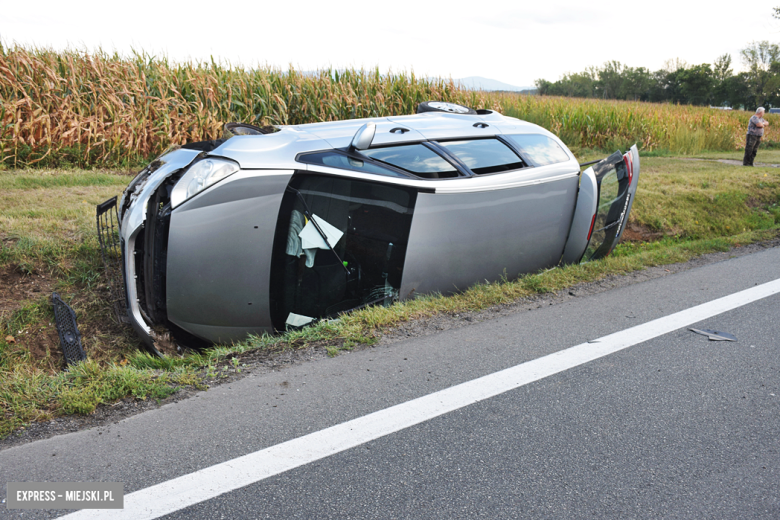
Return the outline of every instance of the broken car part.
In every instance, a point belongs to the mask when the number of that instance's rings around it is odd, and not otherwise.
[[[733,335],[729,333],[707,329],[701,329],[689,328],[689,330],[695,333],[707,336],[710,341],[737,341],[737,338]]]
[[[55,322],[59,337],[61,347],[67,365],[71,365],[86,360],[86,355],[83,349],[81,341],[81,336],[77,326],[75,313],[71,307],[61,299],[61,298],[55,291],[51,297],[53,309],[55,317]]]
[[[98,237],[104,269],[107,279],[110,298],[118,323],[130,323],[127,314],[127,308],[122,280],[122,261],[119,234],[119,222],[117,214],[117,197],[114,197],[96,206],[96,223]]]

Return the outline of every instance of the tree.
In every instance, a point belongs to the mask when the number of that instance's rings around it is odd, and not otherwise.
[[[780,46],[771,43],[767,41],[761,41],[759,42],[752,42],[745,48],[740,51],[744,63],[751,69],[768,71],[772,62],[780,61]]]
[[[680,87],[680,93],[685,103],[696,105],[706,105],[710,103],[711,93],[714,83],[713,73],[709,64],[702,64],[693,66],[687,69],[682,69],[678,76]]]
[[[664,64],[664,70],[670,73],[675,72],[681,69],[686,69],[688,66],[687,62],[677,57],[678,58],[670,59],[666,60]]]
[[[596,91],[601,98],[608,99],[616,99],[620,91],[623,80],[622,74],[625,67],[619,62],[614,60],[605,63],[603,68],[598,72],[598,80],[596,84]]]
[[[561,90],[560,94],[563,95],[573,97],[593,97],[594,91],[595,77],[588,71],[584,72],[564,75],[562,79],[559,81]]]
[[[740,52],[744,62],[749,67],[746,75],[751,104],[745,105],[749,108],[764,104],[776,97],[777,83],[774,79],[780,70],[772,65],[780,60],[780,46],[765,41],[753,42]]]
[[[715,60],[713,68],[713,77],[717,82],[721,82],[732,75],[733,73],[731,69],[732,57],[727,53],[720,56]]]
[[[649,70],[643,67],[632,68],[627,66],[622,73],[623,79],[619,93],[619,98],[624,99],[638,100],[642,99],[645,100],[649,98],[651,88],[653,84],[653,79]]]
[[[682,91],[681,79],[686,68],[680,68],[673,71],[658,71],[656,75],[658,83],[657,87],[662,93],[660,101],[668,101],[675,103],[685,102],[685,97]]]
[[[755,100],[750,91],[747,73],[743,72],[732,76],[723,81],[723,87],[725,95],[725,100],[728,105],[734,108],[751,109],[755,109],[758,105],[755,104]]]
[[[713,65],[713,78],[714,82],[711,94],[711,103],[716,106],[722,106],[728,103],[727,82],[733,75],[731,68],[732,57],[727,53],[717,58]]]
[[[550,95],[549,91],[553,83],[547,80],[543,79],[538,79],[534,82],[536,87],[538,95]]]

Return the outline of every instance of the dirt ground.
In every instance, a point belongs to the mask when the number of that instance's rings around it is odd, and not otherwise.
[[[677,159],[687,160],[692,161],[713,161],[731,165],[740,166],[743,164],[741,160],[733,159],[706,159],[698,158],[678,157]],[[759,162],[754,162],[755,167],[767,167],[780,168],[780,164]]]
[[[634,242],[642,242],[655,241],[660,239],[665,235],[661,232],[655,232],[646,226],[632,222],[629,222],[624,230],[621,238],[621,242],[625,241]]]
[[[19,266],[12,265],[0,268],[0,315],[12,312],[20,307],[22,302],[39,298],[43,294],[50,293],[53,285],[51,277],[43,273],[38,272],[28,273],[24,272]]]
[[[27,302],[37,300],[43,296],[51,295],[54,284],[53,278],[47,273],[40,271],[27,272],[18,266],[12,265],[0,268],[0,316],[6,317],[23,306]],[[57,331],[53,324],[41,324],[23,330],[9,331],[5,340],[11,344],[23,347],[30,352],[35,360],[47,360],[54,368],[62,365],[62,358]]]
[[[769,248],[780,247],[780,237],[769,241],[735,248],[728,252],[707,254],[682,263],[659,266],[623,275],[613,275],[597,282],[580,284],[556,293],[537,295],[519,300],[511,304],[495,306],[482,311],[449,315],[441,315],[405,323],[385,333],[381,339],[379,345],[388,345],[413,338],[436,334],[442,331],[464,327],[477,323],[546,306],[560,304],[572,298],[581,297],[665,276],[690,269],[757,252]],[[129,398],[110,404],[100,405],[94,413],[88,416],[70,416],[58,418],[45,423],[36,423],[17,431],[0,441],[0,450],[46,438],[90,428],[115,423],[129,416],[185,399],[194,394],[196,390],[183,390],[158,403],[152,400],[140,401]],[[313,345],[304,349],[274,353],[259,351],[249,352],[240,356],[242,371],[238,374],[227,361],[216,369],[218,376],[206,381],[210,387],[232,382],[251,373],[263,373],[289,366],[324,358],[327,354],[326,346],[332,346],[333,342]],[[355,349],[376,348],[371,346],[362,346]]]

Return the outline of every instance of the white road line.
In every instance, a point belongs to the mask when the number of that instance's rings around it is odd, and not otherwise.
[[[646,341],[780,292],[780,279],[773,281],[624,330],[605,336],[594,342],[582,344],[355,419],[131,493],[124,497],[124,510],[83,510],[61,517],[71,519],[154,519],[365,443],[469,405],[495,396]]]

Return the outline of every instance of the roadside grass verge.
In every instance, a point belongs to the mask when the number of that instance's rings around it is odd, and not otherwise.
[[[218,346],[203,352],[158,359],[137,350],[138,343],[132,333],[116,324],[109,304],[95,230],[95,205],[120,192],[130,178],[108,172],[28,170],[0,173],[0,275],[4,283],[0,290],[0,438],[31,422],[46,420],[65,414],[91,414],[98,405],[129,396],[139,399],[163,399],[183,387],[202,388],[212,382],[239,373],[251,357],[313,346],[323,348],[331,355],[364,344],[374,344],[389,330],[405,322],[443,314],[454,315],[512,303],[529,296],[559,291],[577,284],[660,265],[686,261],[692,257],[778,237],[780,230],[780,170],[773,168],[748,168],[713,162],[664,157],[643,157],[639,188],[630,221],[634,239],[621,243],[610,257],[596,262],[553,269],[515,279],[510,275],[500,282],[479,284],[451,296],[429,295],[387,307],[367,308],[285,334],[257,336],[239,344]],[[57,290],[76,312],[89,360],[64,371],[49,299],[51,290]],[[39,290],[27,289],[34,280]]]
[[[744,156],[744,148],[736,151],[704,151],[690,155],[692,157],[697,158],[718,160],[716,159],[726,159],[742,161]],[[780,151],[777,147],[767,148],[762,142],[756,157],[755,162],[759,163],[774,164],[780,164]]]
[[[0,439],[16,429],[34,421],[46,421],[58,416],[70,414],[91,414],[99,404],[131,396],[143,400],[147,398],[161,400],[171,395],[181,386],[198,386],[198,380],[193,373],[181,370],[161,371],[111,364],[105,365],[93,360],[88,360],[59,373],[51,374],[18,364],[11,370],[4,370],[0,388],[0,399],[3,415],[0,425]]]

